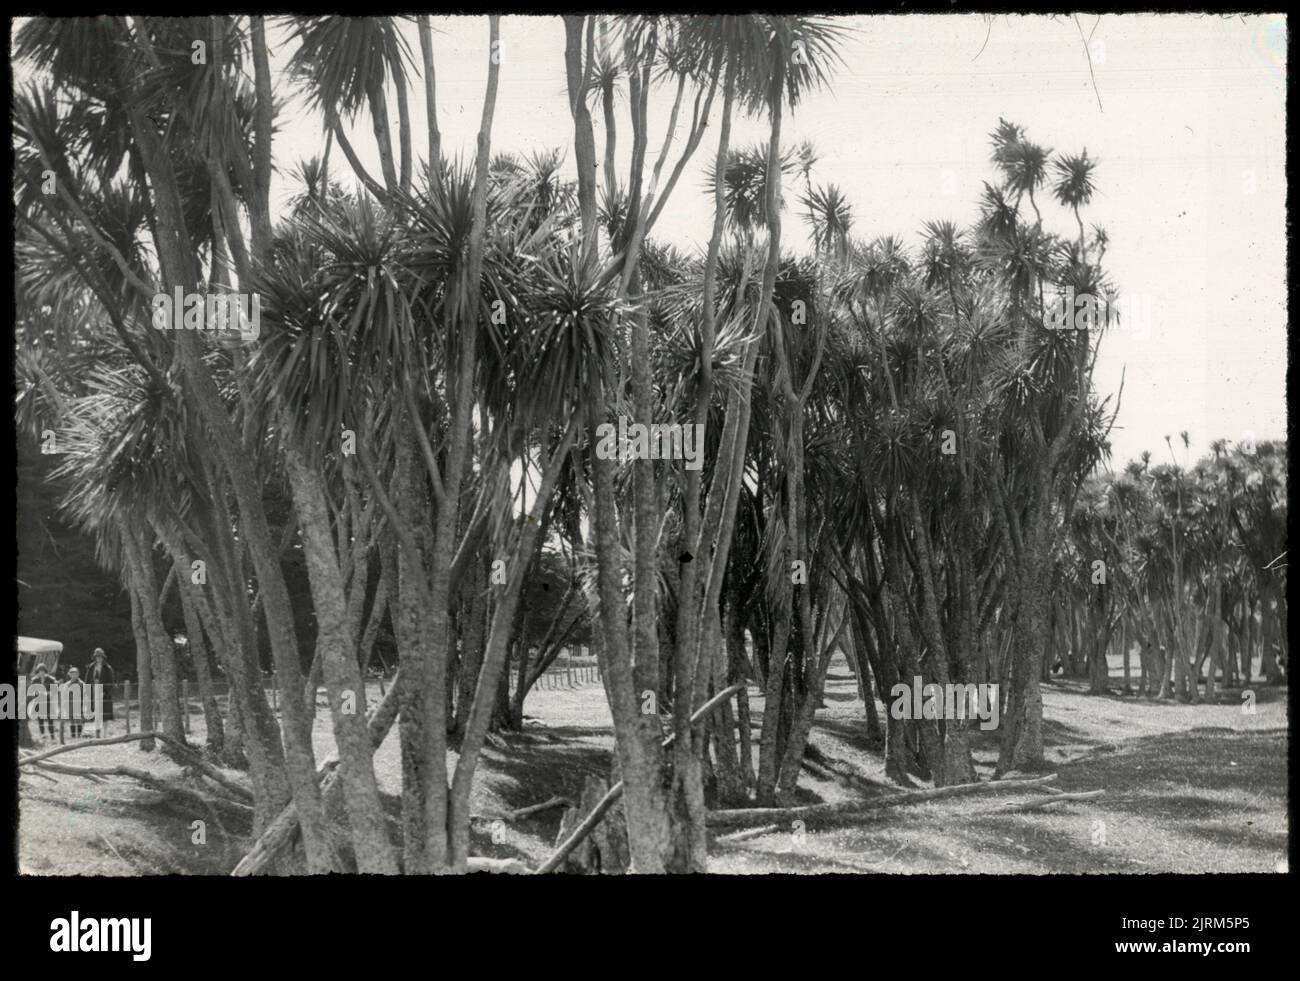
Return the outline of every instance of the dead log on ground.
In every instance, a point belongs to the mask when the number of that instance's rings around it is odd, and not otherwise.
[[[750,808],[714,811],[708,813],[706,823],[708,827],[735,827],[758,823],[785,823],[795,820],[814,820],[818,821],[851,820],[869,815],[880,810],[954,797],[978,795],[1038,786],[1057,779],[1057,774],[1050,774],[1042,777],[1024,780],[987,781],[899,793],[872,800],[808,805],[779,808]]]
[[[1009,804],[983,812],[990,814],[1005,814],[1018,813],[1041,809],[1048,806],[1068,801],[1072,801],[1096,799],[1104,794],[1104,789],[1084,792],[1059,792],[1020,803]]]
[[[208,795],[134,767],[119,764],[107,767],[82,767],[44,762],[36,762],[35,766],[55,772],[84,777],[124,776],[133,779],[158,792],[178,797],[190,804],[213,809],[223,808],[242,818],[251,819],[253,810],[249,805],[224,797]]]
[[[497,814],[472,815],[472,820],[499,820],[510,822],[522,820],[535,814],[561,806],[568,807],[574,806],[572,801],[562,796],[556,796],[542,803],[531,805],[508,812]]]
[[[714,839],[714,844],[727,845],[739,843],[781,830],[781,825],[771,824],[727,834]]]
[[[191,748],[159,732],[136,732],[113,737],[84,740],[56,747],[37,753],[20,756],[19,766],[38,764],[50,757],[88,747],[110,745],[153,738],[172,746],[180,756],[214,782],[226,789],[233,797],[246,804],[252,804],[253,798],[251,791],[225,775],[204,760]]]

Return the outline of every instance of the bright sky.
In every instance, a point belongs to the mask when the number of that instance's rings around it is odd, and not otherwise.
[[[1069,16],[910,15],[844,18],[843,64],[829,90],[810,97],[786,122],[782,142],[813,141],[821,156],[813,181],[837,183],[854,207],[858,236],[895,233],[915,243],[923,220],[944,218],[970,224],[983,181],[994,178],[987,137],[1001,116],[1024,126],[1030,139],[1051,148],[1098,157],[1098,193],[1083,220],[1105,226],[1111,240],[1105,263],[1124,300],[1150,307],[1150,331],[1108,333],[1095,376],[1099,390],[1113,393],[1125,377],[1122,409],[1112,437],[1115,468],[1145,448],[1165,461],[1164,435],[1190,431],[1193,460],[1216,438],[1282,438],[1285,434],[1286,309],[1285,230],[1285,18],[1280,16],[1130,15],[1080,16],[1079,24],[1091,40],[1095,93],[1079,25]],[[572,175],[572,138],[563,69],[564,30],[558,17],[504,17],[501,76],[493,138],[493,152],[562,147]],[[472,153],[488,67],[487,17],[434,18],[439,121],[447,154]],[[701,175],[717,136],[714,126],[688,168],[653,234],[684,247],[703,247],[710,228],[712,206]],[[280,117],[275,156],[280,170],[323,149],[322,123],[294,101]],[[415,152],[420,157],[426,144],[423,86],[417,79],[410,88]],[[369,121],[364,115],[350,133],[371,174],[380,173]],[[1042,194],[1039,202],[1049,229],[1074,236],[1074,218]],[[656,151],[667,121],[671,92],[652,95],[650,118]],[[740,119],[733,128],[733,142],[754,144],[767,136],[765,121]],[[282,67],[288,54],[282,27],[272,29],[273,67]],[[617,143],[624,171],[631,137],[624,109]],[[806,235],[802,221],[786,221],[787,243]],[[594,106],[598,158],[603,156],[602,114]],[[414,26],[406,30],[413,58],[420,58]],[[348,173],[336,150],[330,173]],[[287,81],[277,76],[277,95],[290,95]],[[280,181],[274,193],[282,199],[292,190]]]

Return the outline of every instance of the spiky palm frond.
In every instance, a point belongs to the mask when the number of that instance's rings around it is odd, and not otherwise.
[[[813,188],[810,194],[804,196],[801,201],[805,209],[805,217],[812,229],[815,247],[818,252],[825,251],[841,259],[847,255],[854,217],[852,207],[840,189],[834,183]]]
[[[373,93],[382,92],[387,84],[405,85],[407,72],[413,63],[411,52],[393,17],[345,17],[334,15],[314,16],[296,15],[289,19],[291,30],[290,39],[299,45],[289,60],[289,71],[302,80],[309,105],[315,108],[324,105],[334,108],[344,118],[352,118]]]
[[[338,446],[341,429],[356,426],[365,412],[365,402],[384,391],[386,373],[424,371],[430,363],[421,356],[430,349],[421,336],[427,317],[419,296],[422,284],[410,267],[398,225],[364,198],[350,206],[319,213],[306,213],[283,226],[272,266],[261,271],[253,287],[262,298],[262,340],[250,367],[258,406],[266,413],[264,424],[283,439],[293,438],[313,464]],[[279,411],[286,406],[295,432],[280,433]]]
[[[724,195],[728,229],[746,233],[753,233],[767,226],[767,163],[768,149],[765,145],[731,149],[723,173]],[[780,154],[780,171],[784,174],[794,173],[799,166],[795,149],[783,148]],[[713,159],[706,169],[704,187],[710,190],[715,186],[717,162]]]
[[[1095,191],[1093,173],[1097,164],[1097,160],[1089,158],[1085,148],[1081,154],[1062,157],[1053,162],[1057,180],[1052,189],[1055,197],[1062,205],[1074,209],[1084,206],[1090,202]]]

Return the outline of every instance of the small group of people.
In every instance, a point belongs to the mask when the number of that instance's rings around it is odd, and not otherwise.
[[[28,714],[37,716],[38,732],[42,736],[56,737],[60,713],[52,710],[53,700],[57,699],[60,710],[65,706],[76,706],[65,717],[68,723],[68,731],[72,739],[80,739],[88,725],[92,736],[104,735],[103,725],[114,718],[112,691],[114,673],[102,648],[96,648],[92,655],[92,662],[86,669],[84,678],[76,666],[68,666],[66,677],[62,682],[42,664],[37,664],[28,678],[28,689],[33,690],[31,701],[40,705],[40,710]],[[95,685],[100,685],[102,714],[98,719],[86,717],[93,703],[90,690]]]

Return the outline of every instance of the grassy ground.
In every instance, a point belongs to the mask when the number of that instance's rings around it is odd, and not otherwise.
[[[720,873],[911,872],[985,873],[1190,872],[1276,871],[1286,867],[1287,834],[1287,688],[1256,688],[1256,712],[1245,714],[1238,690],[1222,693],[1220,704],[1191,706],[1129,697],[1088,695],[1083,682],[1055,681],[1044,687],[1047,757],[1063,791],[1104,789],[1103,797],[1023,814],[996,814],[1004,797],[950,800],[886,811],[867,824],[836,828],[792,826],[740,842],[714,841],[709,867]],[[111,777],[96,783],[60,773],[48,779],[23,773],[20,784],[19,862],[27,874],[225,873],[242,853],[248,828],[167,799],[127,778]],[[545,690],[529,695],[524,733],[493,738],[479,767],[473,801],[475,854],[519,858],[535,866],[550,852],[561,818],[558,809],[512,823],[500,815],[560,794],[576,800],[585,774],[607,775],[612,744],[609,713],[598,683],[569,690]],[[842,665],[834,665],[812,742],[823,756],[866,781],[885,781],[879,751],[867,746],[856,685]],[[56,760],[81,765],[127,764],[175,778],[180,769],[160,755],[124,744],[78,750]],[[391,813],[396,814],[400,780],[399,746],[393,733],[376,755],[376,770]],[[849,800],[861,794],[842,781],[819,779],[805,771],[800,780],[800,802]],[[995,732],[977,741],[975,759],[982,778],[988,778],[996,758]],[[334,749],[323,704],[314,729],[318,759]],[[206,823],[206,844],[195,844],[194,820]],[[203,716],[194,713],[192,740],[202,742]]]

